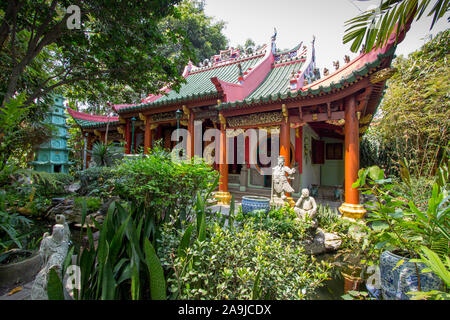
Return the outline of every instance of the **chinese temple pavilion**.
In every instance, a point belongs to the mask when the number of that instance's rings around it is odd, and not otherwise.
[[[51,139],[41,144],[35,152],[35,160],[31,162],[31,163],[37,171],[43,171],[51,173],[68,173],[68,167],[71,163],[69,160],[69,149],[67,148],[68,132],[69,126],[65,124],[67,116],[65,115],[64,98],[57,94],[54,98],[54,105],[50,107],[49,111],[44,122],[53,125],[57,131],[52,134]]]
[[[301,43],[293,49],[281,52],[277,51],[274,36],[271,43],[251,54],[245,54],[233,49],[225,50],[199,66],[187,65],[182,73],[186,81],[178,92],[167,87],[161,89],[161,94],[148,96],[139,103],[114,105],[118,117],[95,116],[70,110],[68,111],[86,135],[88,149],[94,140],[104,138],[107,121],[111,130],[121,135],[112,139],[123,139],[126,144],[125,150],[127,154],[134,153],[142,146],[147,153],[156,139],[162,139],[165,148],[173,148],[175,144],[171,139],[171,134],[177,125],[177,110],[182,111],[181,126],[188,129],[187,156],[191,157],[206,147],[204,142],[197,143],[196,135],[210,128],[220,129],[220,133],[214,143],[218,146],[215,164],[220,173],[219,191],[217,195],[219,202],[226,204],[230,198],[229,190],[270,190],[271,185],[270,176],[260,174],[263,164],[250,165],[248,159],[258,151],[248,145],[248,135],[245,139],[245,164],[223,161],[232,150],[227,150],[227,140],[237,139],[237,134],[244,134],[249,129],[267,129],[267,140],[277,134],[280,142],[279,154],[285,157],[286,165],[297,168],[297,177],[292,181],[297,197],[302,188],[316,186],[342,186],[345,192],[345,201],[339,209],[346,217],[362,217],[365,211],[360,204],[359,192],[351,187],[357,176],[359,168],[359,143],[361,135],[367,130],[384,92],[386,80],[392,75],[391,63],[397,43],[405,36],[403,31],[396,43],[394,33],[385,46],[367,53],[362,53],[353,60],[346,57],[342,66],[337,61],[334,72],[324,71],[322,77],[316,65],[314,41],[308,45]],[[238,129],[239,133],[227,136],[227,129]]]

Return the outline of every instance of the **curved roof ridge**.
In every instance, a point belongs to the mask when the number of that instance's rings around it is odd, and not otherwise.
[[[263,52],[258,52],[256,55],[256,53],[249,56],[244,56],[241,58],[231,59],[220,62],[210,66],[206,68],[204,67],[193,70],[187,74],[189,75],[196,74],[203,72],[210,71],[210,70],[228,66],[231,65],[244,61],[251,60],[258,58],[265,55],[265,54],[264,50]]]
[[[110,122],[119,121],[119,117],[118,116],[114,116],[94,115],[77,111],[70,108],[67,108],[68,113],[75,119],[88,121],[95,122]]]
[[[300,43],[293,48],[289,50],[285,50],[275,53],[275,56],[277,56],[288,53],[295,51],[298,51],[301,46],[303,43],[303,41],[300,42]]]

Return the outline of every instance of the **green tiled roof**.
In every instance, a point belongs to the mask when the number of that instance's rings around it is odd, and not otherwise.
[[[288,92],[289,90],[290,79],[293,72],[297,73],[301,68],[304,64],[303,60],[300,62],[294,63],[278,67],[275,65],[268,74],[265,79],[245,100],[250,99],[256,99],[270,96],[278,93],[282,94]]]
[[[181,86],[179,92],[172,90],[167,95],[162,97],[155,101],[150,103],[127,107],[123,108],[119,110],[120,113],[129,111],[133,111],[155,106],[155,107],[175,102],[193,99],[201,97],[217,95],[217,89],[210,79],[216,77],[222,81],[238,84],[239,71],[238,64],[240,61],[243,72],[256,65],[265,55],[259,53],[251,57],[249,59],[245,58],[221,65],[193,70],[186,79],[186,83]]]

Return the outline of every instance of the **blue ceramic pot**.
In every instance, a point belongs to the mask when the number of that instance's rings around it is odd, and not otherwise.
[[[407,292],[418,291],[418,286],[419,280],[416,271],[416,264],[409,261],[409,259],[397,255],[389,251],[385,251],[381,254],[379,262],[381,289],[382,295],[385,300],[408,300],[412,297],[406,294]],[[421,270],[427,267],[427,266],[421,263],[417,263],[417,268],[419,271],[421,291],[441,290],[442,280],[434,273],[430,272],[422,273]],[[405,260],[403,264],[396,268],[397,263],[403,259]]]
[[[255,210],[265,210],[267,214],[270,209],[270,199],[266,197],[252,196],[245,196],[241,198],[243,199],[241,204],[242,208],[242,212],[245,214],[251,212]]]

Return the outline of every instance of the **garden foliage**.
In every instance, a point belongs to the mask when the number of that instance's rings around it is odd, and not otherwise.
[[[367,167],[377,165],[385,169],[388,175],[400,175],[400,162],[405,160],[414,177],[433,177],[444,155],[448,151],[450,138],[450,107],[449,103],[450,81],[449,77],[450,71],[448,62],[449,56],[449,50],[450,30],[439,33],[433,40],[428,42],[419,50],[412,53],[406,58],[401,56],[394,60],[394,66],[397,70],[393,77],[387,82],[388,88],[379,109],[379,119],[375,119],[368,132],[364,135],[361,145],[361,167]]]

